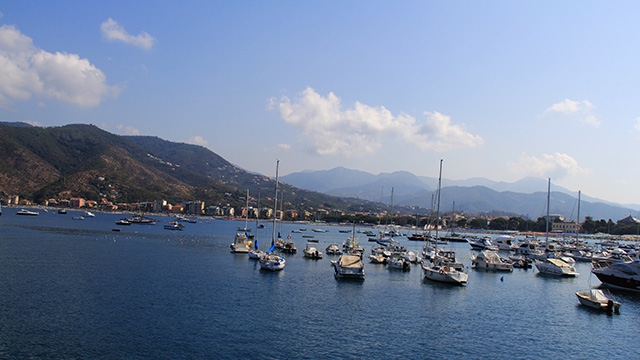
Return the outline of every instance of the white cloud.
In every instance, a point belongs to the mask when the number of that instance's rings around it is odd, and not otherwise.
[[[548,177],[556,179],[561,179],[570,176],[590,173],[592,170],[581,168],[577,161],[568,154],[554,153],[556,154],[543,154],[541,159],[539,157],[522,155],[517,163],[508,163],[511,172],[524,176]]]
[[[279,149],[287,151],[291,149],[291,145],[289,144],[278,144],[278,146],[277,146]]]
[[[322,155],[336,155],[350,157],[360,157],[375,153],[386,139],[409,142],[424,150],[446,151],[455,148],[481,146],[484,140],[479,136],[468,133],[461,126],[452,124],[450,117],[436,112],[426,112],[427,119],[425,123],[419,125],[414,117],[403,114],[395,116],[385,107],[372,107],[357,101],[352,108],[343,111],[340,100],[333,92],[324,97],[308,87],[302,93],[302,98],[296,103],[285,97],[278,102],[271,98],[271,106],[277,105],[281,116],[287,123],[300,129],[307,145],[315,152]]]
[[[100,27],[103,35],[108,41],[118,41],[147,50],[151,49],[156,44],[156,39],[144,31],[136,36],[130,34],[119,24],[113,19],[110,18],[102,23]]]
[[[28,100],[34,95],[52,98],[82,106],[89,107],[96,106],[108,95],[117,95],[119,88],[107,86],[105,74],[86,59],[81,59],[78,55],[57,52],[50,53],[34,46],[31,38],[23,34],[13,26],[3,25],[0,29],[0,107],[5,107],[13,101],[20,100]]]
[[[208,144],[208,142],[201,136],[194,136],[187,140],[187,143],[195,145],[207,146]]]
[[[127,126],[120,124],[115,127],[120,131],[120,132],[125,134],[126,135],[139,135],[140,133],[140,131],[138,129],[131,126]]]
[[[600,121],[593,113],[595,106],[587,100],[579,101],[574,101],[566,98],[564,101],[554,104],[544,111],[543,116],[552,113],[560,113],[578,117],[581,123],[595,127],[599,127],[601,123]]]

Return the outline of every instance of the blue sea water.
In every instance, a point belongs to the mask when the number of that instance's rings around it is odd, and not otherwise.
[[[66,215],[42,211],[38,217],[15,216],[16,209],[4,208],[0,221],[0,359],[190,359],[213,358],[297,359],[442,358],[449,359],[632,358],[639,340],[640,293],[610,290],[612,295],[622,303],[620,315],[609,316],[580,306],[573,292],[600,285],[587,264],[578,263],[579,278],[557,278],[541,276],[534,270],[515,269],[513,273],[493,273],[469,269],[469,285],[461,288],[425,281],[418,265],[409,272],[391,271],[384,266],[365,263],[366,279],[363,283],[335,281],[329,255],[318,261],[303,258],[301,251],[306,242],[300,234],[291,234],[300,252],[288,256],[284,271],[267,273],[245,255],[228,252],[237,228],[245,222],[202,219],[180,231],[164,230],[162,224],[173,219],[158,216],[159,224],[122,226],[120,232],[112,231],[120,214],[100,214],[84,220],[73,220],[73,211]],[[342,243],[350,234],[338,233],[339,227],[326,226],[328,233],[314,233],[321,251],[331,242]],[[449,245],[470,266],[470,247],[462,242]],[[271,223],[257,233],[261,247],[267,250],[271,237]],[[312,228],[298,224],[281,224],[283,237],[300,227]],[[402,241],[409,249],[419,249],[420,242]],[[368,253],[372,243],[359,236]]]

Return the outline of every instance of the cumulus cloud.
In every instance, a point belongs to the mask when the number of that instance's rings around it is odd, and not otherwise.
[[[543,154],[541,158],[533,156],[522,155],[517,163],[510,163],[509,168],[511,172],[516,173],[523,176],[550,177],[556,179],[564,178],[568,176],[572,176],[591,173],[589,169],[581,168],[576,160],[567,154],[556,153],[554,154]]]
[[[281,117],[289,124],[300,129],[307,145],[317,154],[353,157],[360,157],[375,153],[386,139],[408,142],[423,150],[447,151],[454,148],[472,148],[482,145],[484,141],[481,137],[467,132],[459,125],[452,124],[450,117],[436,112],[425,112],[426,119],[425,123],[418,123],[414,117],[403,114],[395,116],[383,106],[375,107],[356,102],[352,108],[343,109],[340,100],[333,92],[324,97],[308,87],[302,93],[302,97],[296,102],[292,102],[289,98],[285,97],[278,101],[271,99],[271,104],[279,109]]]
[[[86,59],[81,58],[76,54],[71,54],[58,52],[52,53],[45,51],[34,46],[31,38],[23,34],[13,26],[3,25],[0,30],[0,106],[5,107],[13,101],[20,100],[28,100],[34,95],[52,98],[86,107],[96,106],[109,95],[117,95],[118,87],[111,87],[106,84],[106,77],[102,71],[97,68]]]
[[[140,131],[138,129],[131,126],[127,126],[120,124],[115,127],[120,131],[120,132],[126,135],[139,135],[140,133]]]
[[[130,34],[119,24],[113,19],[110,18],[102,23],[100,27],[103,35],[108,41],[118,41],[147,50],[151,49],[156,44],[156,39],[144,31],[136,36]]]
[[[187,140],[187,143],[195,145],[207,146],[208,144],[208,142],[201,136],[194,136]]]
[[[282,143],[283,144],[278,144],[278,146],[277,146],[279,149],[287,151],[291,149],[291,145],[290,144],[286,144]]]
[[[591,125],[589,126],[599,127],[601,123],[600,121],[593,113],[595,106],[587,100],[579,101],[574,101],[566,98],[564,101],[554,104],[544,111],[543,115],[554,113],[560,113],[577,117],[582,124]]]

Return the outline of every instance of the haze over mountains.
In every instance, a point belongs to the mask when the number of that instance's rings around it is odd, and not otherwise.
[[[330,170],[296,172],[282,177],[283,181],[297,187],[338,196],[355,197],[372,201],[380,201],[391,206],[391,188],[394,192],[393,204],[397,205],[433,208],[432,197],[437,187],[437,178],[419,177],[409,172],[401,171],[376,175],[361,171],[338,167]],[[547,179],[528,177],[512,183],[498,182],[483,178],[475,178],[460,180],[442,179],[441,210],[451,210],[455,204],[455,209],[467,213],[497,213],[516,214],[537,218],[546,214],[547,192]],[[590,216],[596,219],[611,219],[615,221],[631,214],[637,216],[640,205],[621,205],[590,197],[582,193],[580,208],[580,217]],[[563,215],[568,219],[576,219],[578,210],[577,193],[551,183],[550,212]]]

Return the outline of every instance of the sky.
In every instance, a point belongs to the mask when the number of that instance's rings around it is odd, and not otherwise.
[[[443,178],[459,180],[478,177],[510,183],[526,177],[550,178],[553,185],[621,204],[640,204],[640,168],[637,164],[640,123],[640,2],[634,1],[314,1],[33,1],[0,2],[0,121],[21,121],[44,127],[89,123],[118,135],[145,135],[204,146],[236,165],[250,171],[275,176],[276,159],[280,159],[280,175],[307,170],[326,170],[341,166],[375,174],[406,170],[420,176],[438,177],[439,159],[443,159]]]

